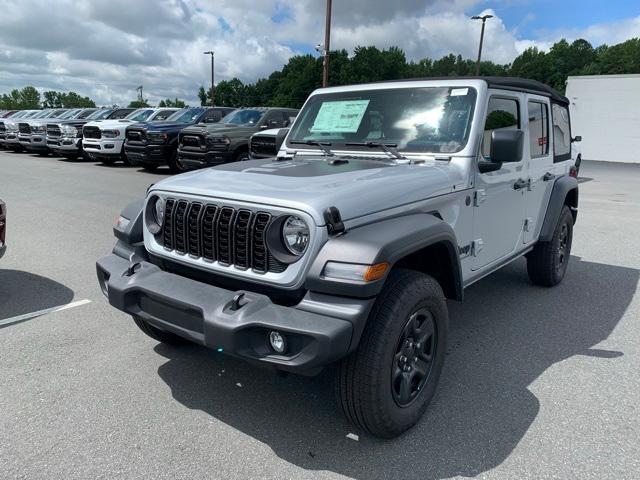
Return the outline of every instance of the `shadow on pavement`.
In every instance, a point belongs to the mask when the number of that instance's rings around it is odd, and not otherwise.
[[[327,470],[358,479],[387,478],[418,479],[477,475],[501,464],[524,436],[540,410],[540,402],[527,387],[554,364],[576,355],[590,356],[589,362],[613,361],[624,353],[593,348],[609,336],[624,314],[635,292],[639,277],[639,270],[583,261],[574,256],[564,283],[552,289],[533,287],[528,280],[523,259],[468,288],[464,303],[450,303],[451,332],[449,350],[438,393],[421,422],[407,434],[393,441],[381,441],[356,432],[338,413],[333,394],[333,373],[329,370],[314,378],[292,376],[281,378],[232,358],[194,346],[181,349],[158,345],[155,350],[169,360],[158,369],[159,375],[170,387],[176,400],[189,408],[199,410],[266,444],[285,461],[310,470]],[[358,442],[345,438],[350,431],[361,435]]]
[[[5,269],[0,269],[0,320],[54,307],[71,302],[74,296],[74,292],[65,286],[48,278],[22,271]]]

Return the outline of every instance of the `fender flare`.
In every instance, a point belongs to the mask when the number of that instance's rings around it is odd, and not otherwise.
[[[129,223],[123,227],[116,225],[113,228],[113,232],[117,239],[129,245],[133,245],[143,242],[143,215],[144,199],[139,199],[130,203],[121,211],[120,216],[129,220]]]
[[[556,179],[553,187],[538,240],[543,242],[547,242],[551,240],[561,212],[566,203],[565,201],[570,192],[575,191],[573,203],[568,205],[571,207],[574,218],[574,224],[577,217],[578,197],[578,182],[576,178],[566,175]]]
[[[457,241],[453,230],[450,225],[434,215],[426,213],[415,213],[381,221],[353,229],[342,235],[332,238],[326,242],[313,262],[306,278],[305,286],[308,290],[322,293],[359,298],[371,298],[379,294],[383,287],[390,268],[385,277],[370,283],[342,280],[331,280],[323,276],[323,271],[327,262],[332,261],[347,263],[372,264],[387,262],[393,267],[399,260],[426,247],[441,243],[446,246],[452,271],[456,299],[462,299],[463,293],[462,275]]]

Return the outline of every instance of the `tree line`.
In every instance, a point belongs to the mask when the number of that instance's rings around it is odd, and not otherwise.
[[[513,76],[534,79],[547,84],[564,93],[568,76],[581,75],[640,73],[640,38],[635,38],[613,46],[604,45],[594,48],[587,40],[579,39],[570,43],[564,39],[557,42],[546,52],[534,47],[528,48],[510,64],[499,64],[489,61],[481,61],[480,74],[484,76]],[[346,50],[331,51],[329,81],[332,86],[409,78],[459,76],[475,75],[475,61],[451,54],[435,60],[427,58],[417,61],[408,61],[403,51],[398,46],[380,50],[374,46],[356,47],[351,57]],[[283,68],[253,83],[244,83],[237,78],[219,82],[215,90],[215,104],[222,106],[273,106],[299,108],[312,91],[321,86],[322,70],[322,59],[311,55],[299,55],[291,58]],[[211,103],[211,92],[200,86],[198,96],[203,106]]]
[[[634,38],[616,45],[602,45],[595,48],[586,40],[578,39],[570,43],[564,39],[557,42],[546,52],[534,47],[526,49],[510,64],[499,64],[489,61],[481,61],[480,74],[487,76],[514,76],[538,80],[564,92],[568,75],[621,74],[640,73],[640,38]],[[416,61],[408,61],[404,52],[396,46],[381,50],[374,46],[359,46],[351,56],[344,49],[330,52],[330,85],[343,85],[408,78],[460,76],[475,75],[475,61],[458,55],[450,54],[436,60],[427,58]],[[311,55],[298,55],[290,58],[284,67],[253,83],[244,83],[237,78],[219,82],[215,90],[215,105],[234,107],[245,106],[273,106],[299,108],[313,90],[321,86],[322,70],[322,59]],[[42,95],[32,85],[0,95],[0,109],[74,108],[95,107],[95,102],[74,92],[45,91]],[[184,100],[167,98],[159,102],[158,107],[186,107]],[[211,105],[211,91],[201,86],[198,92],[201,105]],[[130,102],[129,107],[149,107],[148,101],[144,99]]]

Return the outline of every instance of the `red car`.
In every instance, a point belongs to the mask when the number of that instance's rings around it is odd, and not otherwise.
[[[6,239],[6,206],[4,202],[0,199],[0,258],[3,256],[6,250],[5,237]]]

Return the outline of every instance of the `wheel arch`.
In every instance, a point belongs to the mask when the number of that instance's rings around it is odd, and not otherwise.
[[[560,214],[564,206],[568,206],[571,210],[572,215],[575,223],[577,220],[579,191],[577,178],[566,175],[556,179],[553,187],[541,229],[539,241],[550,241],[553,235]]]
[[[332,238],[324,245],[310,268],[305,285],[310,290],[324,293],[363,298],[374,297],[380,293],[391,270],[397,268],[419,271],[433,276],[440,284],[447,298],[458,300],[463,299],[462,273],[455,234],[452,227],[432,213],[415,213],[359,227],[340,236]],[[384,278],[370,283],[354,282],[328,279],[323,276],[324,267],[328,261],[374,265],[383,262],[389,263],[391,267]]]

